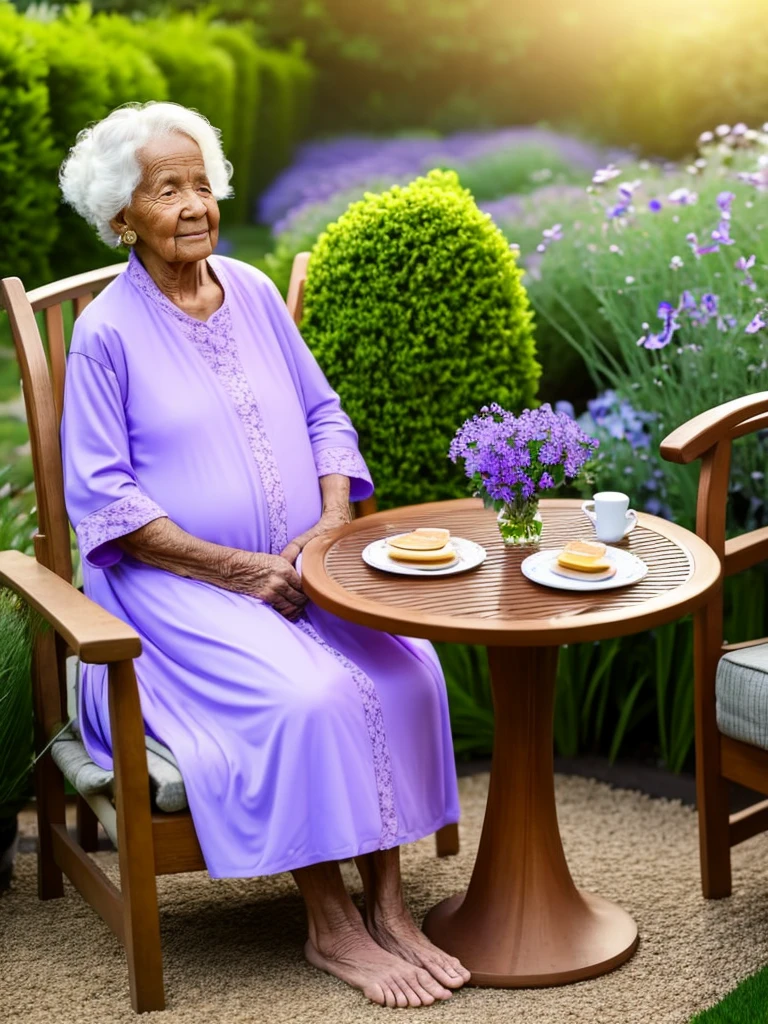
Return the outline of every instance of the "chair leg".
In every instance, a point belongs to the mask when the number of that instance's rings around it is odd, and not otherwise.
[[[694,659],[696,779],[702,890],[705,898],[722,898],[731,895],[731,868],[728,784],[721,774],[721,739],[716,716],[716,681],[717,667],[722,650],[723,597],[721,588],[707,605],[697,611],[694,620]],[[702,480],[706,468],[702,466]],[[724,478],[727,482],[727,465]]]
[[[87,852],[95,852],[98,847],[98,819],[91,808],[81,795],[77,796],[77,840],[82,849]]]
[[[732,888],[728,794],[728,782],[720,776],[708,775],[702,772],[697,788],[701,874],[703,895],[710,900],[731,896]]]
[[[459,852],[459,835],[458,824],[455,823],[444,826],[436,832],[435,836],[436,840],[436,855],[439,857],[454,855]]]
[[[35,783],[38,830],[38,895],[41,900],[60,898],[64,896],[63,874],[55,860],[50,827],[55,824],[65,824],[65,802],[64,779],[48,753],[37,762],[35,769]]]
[[[165,1007],[160,929],[155,876],[153,868],[150,876],[142,878],[140,868],[126,870],[124,862],[131,855],[127,851],[125,857],[121,857],[121,884],[124,902],[124,929],[125,946],[128,964],[131,1003],[137,1013],[161,1010]],[[134,876],[129,881],[127,874]]]
[[[137,686],[132,661],[109,664],[109,701],[115,771],[115,788],[120,886],[123,900],[124,942],[128,964],[131,1002],[137,1013],[163,1009],[165,1005],[159,919],[149,787],[144,730]]]

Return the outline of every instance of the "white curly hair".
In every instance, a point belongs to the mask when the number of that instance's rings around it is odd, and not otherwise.
[[[109,245],[118,246],[120,239],[109,223],[124,208],[129,205],[142,174],[137,152],[149,141],[160,136],[176,133],[187,135],[199,145],[213,194],[218,201],[232,195],[230,181],[233,171],[231,163],[225,158],[221,144],[220,131],[198,112],[175,103],[150,101],[146,103],[131,103],[117,108],[102,120],[82,130],[60,169],[59,182],[64,199],[95,228],[100,238]]]

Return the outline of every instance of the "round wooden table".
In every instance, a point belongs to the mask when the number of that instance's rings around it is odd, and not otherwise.
[[[630,958],[638,943],[637,925],[623,909],[599,896],[577,890],[570,874],[559,837],[553,782],[553,711],[558,645],[598,640],[642,631],[682,617],[703,603],[722,578],[719,559],[703,540],[679,526],[643,513],[624,545],[649,565],[646,578],[631,587],[592,593],[551,590],[528,581],[520,572],[521,561],[536,548],[504,547],[493,514],[477,498],[402,508],[367,516],[311,542],[303,552],[302,571],[305,591],[316,604],[350,621],[384,631],[436,640],[488,645],[495,716],[494,748],[488,801],[477,858],[467,891],[435,905],[424,920],[424,930],[440,947],[457,956],[472,973],[472,984],[499,987],[527,987],[559,984],[599,976]],[[444,527],[485,547],[488,557],[475,571],[442,578],[396,576],[370,568],[361,559],[362,550],[372,540],[427,525]],[[540,548],[560,548],[567,540],[590,536],[592,529],[576,500],[545,500],[540,504],[544,524]]]

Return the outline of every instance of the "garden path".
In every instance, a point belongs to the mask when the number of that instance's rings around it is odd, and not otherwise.
[[[676,802],[653,799],[588,780],[557,776],[558,811],[566,854],[576,882],[622,904],[638,922],[642,941],[635,956],[619,970],[592,981],[559,988],[535,990],[464,989],[436,1011],[445,1024],[685,1024],[693,1013],[721,999],[738,981],[768,961],[768,838],[759,837],[734,849],[734,894],[729,900],[706,902],[700,896],[695,812]],[[271,1024],[314,1024],[323,1020],[346,1024],[382,1021],[384,1012],[329,976],[317,972],[303,961],[304,915],[301,900],[289,876],[211,882],[204,874],[160,878],[159,887],[168,1001],[162,1024],[242,1024],[269,1017]],[[90,1024],[97,1019],[116,1024],[136,1024],[128,1002],[125,960],[116,940],[67,884],[66,900],[41,904],[36,900],[33,855],[20,855],[14,887],[0,902],[0,945],[6,953],[0,984],[0,1001],[8,1022]],[[474,860],[486,798],[488,775],[460,778],[462,805],[462,851],[458,856],[436,861],[431,837],[403,849],[404,881],[410,905],[417,914],[466,885]],[[115,854],[98,853],[100,860],[116,872]],[[350,864],[343,867],[356,892],[361,888]]]

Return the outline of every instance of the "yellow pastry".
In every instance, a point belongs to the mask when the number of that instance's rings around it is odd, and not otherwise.
[[[602,558],[606,552],[606,545],[598,541],[573,540],[567,543],[564,548],[564,551],[592,558]]]
[[[455,549],[448,543],[438,549],[430,550],[409,550],[388,546],[387,551],[389,557],[397,561],[419,564],[433,564],[445,562],[452,562],[456,557]]]
[[[605,572],[611,568],[611,564],[606,558],[590,556],[567,550],[563,550],[557,558],[558,565],[573,570],[585,573],[593,574]]]
[[[445,529],[429,528],[420,528],[407,534],[391,538],[387,542],[389,546],[408,551],[435,551],[445,547],[450,537],[450,531]]]

